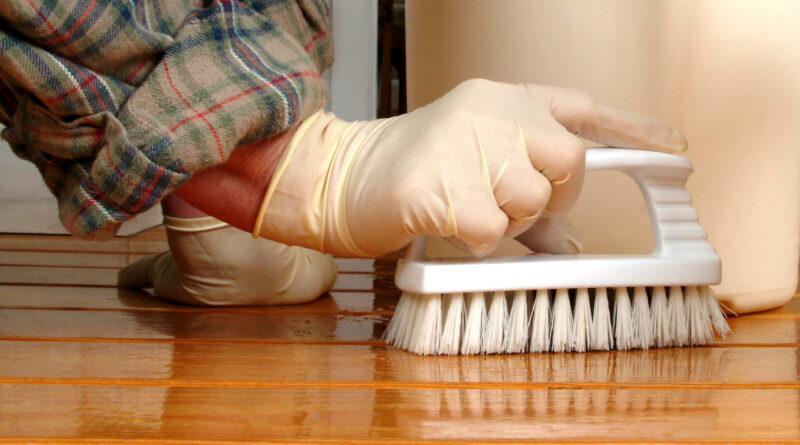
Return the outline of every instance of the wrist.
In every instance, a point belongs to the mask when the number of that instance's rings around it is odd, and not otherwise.
[[[343,255],[371,256],[354,243],[347,222],[346,199],[349,179],[354,170],[361,152],[368,148],[374,136],[387,120],[347,122],[337,118],[333,114],[320,111],[310,117],[298,128],[276,168],[273,179],[266,193],[253,229],[254,236],[260,236],[289,244],[302,246],[325,252]]]
[[[190,180],[177,190],[176,194],[186,202],[197,209],[228,223],[242,230],[251,231],[260,205],[271,180],[275,168],[295,130],[291,129],[266,139],[242,145],[236,148],[224,163],[200,171],[194,174]]]

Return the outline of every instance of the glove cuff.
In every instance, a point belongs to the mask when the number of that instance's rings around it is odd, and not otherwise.
[[[230,226],[230,225],[211,216],[196,218],[179,218],[164,215],[164,224],[167,229],[179,232],[201,232],[213,230]]]

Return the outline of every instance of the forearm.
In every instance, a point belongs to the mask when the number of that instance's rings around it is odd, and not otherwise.
[[[289,141],[294,133],[293,129],[267,139],[239,146],[231,154],[225,163],[195,173],[190,180],[175,192],[178,196],[196,209],[248,232],[252,231],[255,220],[276,165]],[[192,213],[176,199],[164,203],[165,212],[179,212],[171,216],[179,216],[185,212]]]

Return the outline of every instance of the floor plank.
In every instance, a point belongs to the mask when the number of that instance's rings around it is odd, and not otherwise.
[[[118,268],[94,268],[63,266],[7,266],[0,265],[0,284],[60,285],[99,286],[116,287]],[[396,293],[394,286],[393,275],[385,273],[340,273],[335,286],[335,290],[375,290]]]
[[[0,250],[56,252],[111,252],[134,253],[157,253],[168,249],[165,233],[160,227],[131,237],[117,237],[110,240],[98,241],[90,241],[72,236],[0,234]]]
[[[82,339],[133,340],[240,341],[278,343],[292,342],[377,344],[377,340],[388,322],[389,316],[367,315],[286,314],[234,313],[210,309],[203,312],[188,313],[95,311],[32,310],[23,309],[1,309],[0,314],[0,339]]]
[[[389,314],[323,314],[245,312],[241,313],[211,309],[196,312],[120,311],[78,311],[15,309],[0,309],[0,338],[62,339],[67,338],[136,339],[191,339],[270,342],[303,341],[331,343],[340,342],[376,342],[390,319]],[[718,345],[729,346],[741,345],[792,346],[800,344],[800,318],[771,318],[744,316],[728,319],[734,335],[717,341]]]
[[[208,312],[209,306],[193,306],[171,303],[153,294],[152,290],[124,289],[105,287],[72,287],[50,286],[0,285],[0,308],[35,309],[104,310],[176,312]],[[213,311],[224,311],[238,313],[255,313],[259,314],[274,313],[327,313],[331,314],[352,313],[383,315],[391,315],[399,297],[399,292],[391,293],[377,293],[366,291],[351,291],[347,292],[333,291],[310,303],[298,305],[216,308]]]
[[[679,440],[729,442],[748,440],[776,441],[797,439],[800,422],[798,390],[750,390],[694,389],[689,390],[573,389],[511,390],[320,388],[190,388],[76,385],[0,385],[0,430],[13,437],[74,437],[112,439],[253,440],[358,440],[374,442],[397,440],[501,440],[662,441]]]
[[[400,295],[392,279],[400,252],[383,259],[337,259],[341,275],[333,292],[308,305],[276,307],[206,308],[172,304],[153,296],[151,290],[119,290],[114,287],[117,270],[137,257],[167,249],[163,228],[132,237],[93,243],[71,237],[0,235],[0,402],[0,443],[30,441],[48,443],[74,442],[209,443],[217,441],[388,442],[495,441],[674,442],[800,441],[800,296],[781,308],[729,320],[735,334],[711,347],[562,354],[531,354],[488,356],[421,357],[385,346],[379,340]]]
[[[331,386],[374,387],[440,387],[479,388],[487,385],[512,388],[567,387],[639,387],[798,388],[798,357],[794,348],[686,348],[565,354],[528,354],[485,356],[423,357],[384,346],[221,343],[202,344],[29,341],[0,341],[0,354],[5,360],[0,369],[0,383],[29,382],[47,382],[54,379],[67,379],[79,383],[89,380],[96,384],[130,384],[172,386],[278,386],[292,383],[321,387]]]

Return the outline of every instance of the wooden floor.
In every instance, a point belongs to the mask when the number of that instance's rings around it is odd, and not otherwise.
[[[146,292],[114,289],[116,270],[139,256],[167,248],[158,229],[136,237],[100,243],[62,237],[0,236],[0,442],[172,443],[273,441],[332,442],[514,441],[685,442],[799,441],[800,433],[800,297],[781,309],[730,320],[735,334],[714,347],[575,354],[541,354],[476,357],[420,357],[386,347],[378,341],[392,313],[398,294],[391,281],[396,260],[340,260],[341,275],[334,291],[309,305],[267,308],[209,309],[167,304]]]

